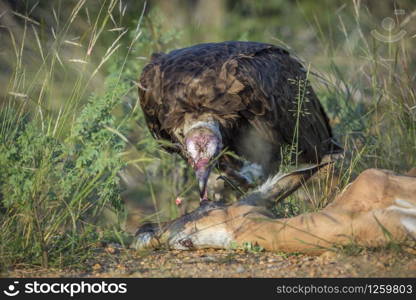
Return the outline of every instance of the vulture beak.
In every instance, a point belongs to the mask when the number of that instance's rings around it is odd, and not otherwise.
[[[195,171],[198,183],[199,190],[200,196],[200,201],[208,200],[207,185],[208,180],[211,170],[211,168],[210,163],[208,159],[202,159],[196,163]]]

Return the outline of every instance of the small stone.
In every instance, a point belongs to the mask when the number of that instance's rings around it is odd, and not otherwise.
[[[127,267],[123,264],[117,264],[116,267],[116,269],[122,272],[123,272],[127,271]]]
[[[345,269],[353,269],[353,265],[350,263],[345,263],[344,268]]]
[[[111,246],[109,246],[106,248],[105,249],[108,254],[112,254],[113,255],[117,253],[118,251],[119,250]]]
[[[408,270],[412,271],[416,271],[416,262],[412,262],[414,263],[411,263],[407,266]]]
[[[409,247],[405,247],[404,250],[410,254],[415,255],[416,255],[416,249],[414,248]]]
[[[333,251],[326,251],[319,256],[321,260],[334,260],[337,255],[337,253]]]

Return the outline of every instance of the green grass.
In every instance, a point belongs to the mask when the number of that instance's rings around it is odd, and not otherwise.
[[[141,220],[165,221],[179,216],[180,212],[173,200],[180,195],[191,208],[198,199],[192,172],[180,158],[166,154],[148,132],[137,98],[137,79],[150,54],[205,41],[238,40],[252,40],[292,46],[292,52],[307,62],[308,77],[329,115],[337,138],[347,151],[345,159],[337,162],[334,168],[305,189],[304,201],[295,196],[287,198],[276,211],[285,217],[321,208],[363,170],[374,167],[404,172],[416,165],[416,139],[415,52],[410,35],[398,42],[387,44],[373,38],[370,31],[378,26],[389,9],[382,10],[375,16],[360,2],[333,1],[324,8],[305,1],[292,4],[271,1],[254,5],[252,1],[246,1],[240,6],[231,5],[224,9],[223,25],[180,26],[181,16],[173,17],[167,13],[169,8],[149,3],[144,14],[144,3],[135,3],[125,9],[127,2],[116,0],[90,2],[79,0],[49,4],[26,1],[25,9],[14,15],[18,21],[17,25],[2,23],[2,39],[7,46],[0,56],[1,75],[0,112],[0,240],[0,264],[2,269],[20,265],[41,265],[45,267],[61,267],[76,266],[92,256],[98,241],[107,240],[123,243],[126,239],[121,233],[126,224],[129,206],[141,206]],[[37,11],[47,12],[54,19],[46,21],[30,16]],[[335,174],[340,177],[335,191],[327,188]],[[288,162],[297,148],[293,147],[280,169],[289,169]],[[298,83],[300,89],[298,102],[303,101],[302,84]],[[178,13],[185,15],[188,10],[184,8]],[[222,15],[209,11],[210,15]]]
[[[38,49],[43,59],[38,69],[34,70],[23,64],[25,50],[30,49],[29,41],[21,38],[20,53],[16,45],[16,60],[14,72],[10,78],[9,89],[1,104],[0,125],[1,130],[0,163],[2,171],[0,175],[1,211],[0,220],[2,224],[0,231],[0,262],[2,266],[25,264],[41,265],[45,267],[53,266],[78,265],[89,256],[91,247],[101,237],[96,221],[101,218],[105,210],[123,211],[120,195],[119,173],[126,164],[123,158],[125,143],[122,133],[126,130],[126,120],[130,118],[132,113],[119,117],[115,114],[121,100],[131,89],[122,76],[123,65],[114,63],[114,72],[102,83],[101,93],[89,94],[87,90],[102,66],[121,44],[117,44],[119,36],[107,50],[100,63],[89,74],[82,65],[77,71],[68,70],[70,63],[87,62],[89,52],[109,18],[98,15],[91,32],[89,48],[85,57],[69,60],[66,66],[60,57],[60,49],[69,38],[72,23],[83,4],[81,0],[75,6],[59,32],[54,33],[53,47],[49,48],[38,39]],[[54,90],[62,87],[66,89],[67,98],[59,101],[60,105],[55,108],[56,103]],[[66,73],[69,86],[64,86],[58,79],[62,73]],[[116,0],[101,8],[111,12]],[[34,36],[44,34],[33,27]],[[25,20],[23,33],[30,29]],[[10,30],[11,38],[15,39]]]

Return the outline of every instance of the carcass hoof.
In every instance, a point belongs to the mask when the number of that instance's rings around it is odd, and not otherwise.
[[[145,223],[136,232],[134,240],[130,247],[137,250],[150,249],[157,248],[159,245],[160,247],[157,236],[160,234],[160,228],[158,224],[154,223]]]

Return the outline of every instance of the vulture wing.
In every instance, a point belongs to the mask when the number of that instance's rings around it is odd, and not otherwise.
[[[162,53],[154,53],[151,58],[151,62],[145,66],[142,72],[139,83],[139,97],[141,105],[147,125],[153,137],[158,140],[165,140],[174,143],[176,142],[175,137],[163,128],[163,121],[165,118],[165,111],[169,103],[164,103],[164,99],[161,94],[161,89],[162,77],[161,68],[159,60],[164,54]],[[163,144],[162,147],[169,152],[180,152],[179,149]]]
[[[256,134],[260,135],[264,140],[279,147],[283,144],[297,144],[303,161],[318,162],[323,155],[339,151],[339,147],[333,143],[331,130],[328,119],[321,104],[309,83],[306,71],[301,64],[286,51],[273,45],[259,51],[255,51],[250,55],[238,56],[226,63],[237,65],[229,70],[245,87],[239,94],[242,102],[247,106],[240,112],[256,130]]]

